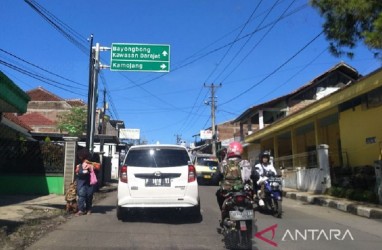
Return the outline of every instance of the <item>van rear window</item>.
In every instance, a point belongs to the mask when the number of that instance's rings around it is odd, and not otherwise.
[[[146,167],[172,167],[188,165],[189,160],[190,162],[189,156],[186,150],[178,149],[170,149],[146,148],[142,149],[130,150],[128,153],[125,161],[125,165],[129,166]]]

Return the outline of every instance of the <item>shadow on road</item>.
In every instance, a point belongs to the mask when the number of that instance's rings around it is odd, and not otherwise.
[[[137,210],[129,210],[125,211],[125,215],[122,221],[125,222],[138,222],[142,223],[143,222],[153,223],[176,224],[185,224],[200,223],[203,219],[202,215],[200,214],[196,216],[192,216],[186,211],[175,209],[141,209]]]

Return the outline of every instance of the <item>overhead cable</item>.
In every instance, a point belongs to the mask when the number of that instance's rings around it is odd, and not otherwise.
[[[247,93],[254,88],[259,85],[267,79],[273,75],[297,56],[299,54],[304,50],[312,43],[317,39],[323,34],[323,31],[321,31],[310,41],[306,44],[299,50],[293,55],[289,58],[283,63],[260,81],[254,84],[249,88],[237,95],[219,105],[224,105],[229,103],[233,101],[238,98]]]
[[[73,83],[81,86],[85,86],[86,87],[87,85],[79,83],[75,81],[69,79],[47,70],[41,67],[27,61],[11,53],[0,48],[0,52],[1,51],[21,61],[26,63],[43,71],[50,74],[58,77],[62,79]]]

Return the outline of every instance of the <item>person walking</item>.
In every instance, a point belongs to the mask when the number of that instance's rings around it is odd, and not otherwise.
[[[77,155],[81,163],[77,165],[75,171],[77,178],[77,184],[78,206],[78,212],[74,215],[79,216],[86,214],[91,214],[94,190],[95,186],[91,184],[90,178],[91,172],[96,170],[96,169],[99,164],[93,164],[90,160],[91,156],[89,151],[85,148],[79,150]]]

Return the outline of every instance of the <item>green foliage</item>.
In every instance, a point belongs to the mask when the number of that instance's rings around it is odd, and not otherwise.
[[[329,190],[329,195],[337,197],[340,197],[341,192],[342,188],[333,186],[333,188],[332,186]]]
[[[378,203],[378,197],[375,192],[369,190],[345,188],[332,186],[329,190],[328,194],[335,197],[344,198],[351,200],[357,201],[361,201],[374,203]]]
[[[60,116],[59,118],[60,118],[57,128],[61,130],[62,131],[66,131],[71,136],[80,136],[84,133],[86,132],[87,110],[83,107],[75,107],[71,109],[69,113]]]
[[[324,32],[329,43],[329,50],[333,55],[338,56],[345,54],[350,57],[354,56],[352,50],[359,42],[363,42],[370,50],[374,52],[375,56],[382,59],[381,50],[382,52],[382,1],[378,0],[311,0],[311,5],[319,11],[321,16],[325,19],[323,26]],[[344,47],[351,49],[345,52]]]

